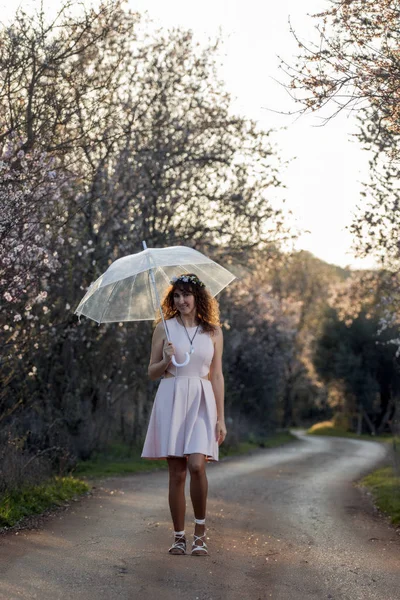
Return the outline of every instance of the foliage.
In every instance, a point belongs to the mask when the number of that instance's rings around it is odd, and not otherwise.
[[[343,110],[372,109],[380,123],[395,133],[400,133],[400,115],[398,106],[399,50],[399,26],[400,11],[398,2],[386,0],[330,0],[331,8],[314,16],[319,39],[317,43],[304,44],[296,35],[301,53],[294,67],[285,64],[291,77],[290,89],[294,92],[296,99],[303,104],[303,111],[315,111],[325,107],[330,102],[334,107],[332,116]]]
[[[354,247],[360,256],[372,255],[381,261],[383,267],[387,270],[385,303],[390,305],[391,317],[397,319],[400,313],[397,274],[399,263],[399,171],[398,167],[400,123],[398,79],[400,66],[399,57],[400,3],[387,0],[330,0],[330,6],[326,11],[313,15],[318,35],[318,42],[304,42],[292,31],[300,46],[296,64],[290,65],[282,61],[282,67],[290,78],[288,87],[296,101],[301,105],[300,112],[319,111],[325,122],[343,111],[356,112],[359,122],[359,129],[356,135],[363,147],[371,153],[370,168],[370,180],[364,184],[360,205],[350,229],[354,236]]]
[[[326,421],[324,422],[316,423],[307,430],[307,435],[319,435],[335,437],[342,437],[366,441],[381,442],[389,444],[393,443],[393,436],[390,434],[373,435],[369,433],[358,434],[335,426],[332,421]]]
[[[100,453],[95,454],[88,460],[80,461],[74,471],[74,475],[81,477],[89,477],[89,478],[113,475],[124,475],[130,473],[144,472],[163,469],[167,468],[167,460],[144,460],[140,458],[141,448],[133,449],[128,446],[119,444],[120,445],[113,445]],[[247,441],[232,443],[230,435],[219,449],[220,458],[241,455],[262,448],[270,448],[283,445],[295,439],[293,435],[287,432],[279,432],[262,437],[249,435]]]
[[[398,368],[394,359],[393,347],[388,343],[394,336],[398,336],[398,331],[387,330],[378,337],[377,333],[378,325],[377,319],[366,315],[364,309],[348,323],[340,319],[337,310],[329,308],[320,336],[315,342],[314,364],[322,380],[327,383],[338,380],[342,382],[344,387],[344,404],[341,408],[347,414],[352,415],[361,410],[369,416],[380,432],[394,414],[394,400],[400,392],[400,380]]]
[[[314,424],[307,430],[307,434],[327,435],[327,433],[326,432],[334,429],[334,425],[333,421],[323,421]]]
[[[374,153],[370,163],[370,180],[364,185],[363,196],[363,201],[350,229],[354,235],[356,249],[361,256],[371,254],[378,258],[382,266],[381,275],[381,306],[382,310],[381,327],[385,328],[397,325],[400,319],[399,270],[399,258],[400,214],[399,205],[400,197],[398,160],[388,160],[387,154],[398,147],[399,135],[378,123],[375,115],[369,111],[368,118],[361,125],[360,133],[358,137],[367,149]],[[400,339],[395,339],[398,350],[400,347]]]
[[[319,327],[328,303],[330,289],[349,277],[349,272],[336,266],[326,264],[308,252],[300,251],[273,263],[269,277],[270,292],[288,320],[292,337],[285,363],[282,426],[286,427],[301,423],[305,420],[309,422],[324,416],[329,416],[329,408],[327,404],[327,391],[316,371],[312,360],[314,339],[319,333]]]
[[[253,122],[232,113],[230,98],[216,74],[216,43],[205,48],[196,43],[191,32],[178,29],[152,32],[140,15],[126,9],[119,0],[102,2],[96,9],[64,3],[54,21],[47,22],[43,13],[27,14],[20,9],[10,26],[0,28],[0,108],[2,132],[0,141],[0,198],[6,208],[0,220],[0,284],[4,308],[0,318],[0,337],[5,356],[0,365],[0,377],[4,383],[0,397],[0,455],[9,453],[9,439],[21,440],[18,467],[22,471],[35,454],[57,467],[65,449],[65,461],[73,464],[75,456],[83,460],[118,437],[134,448],[143,439],[155,386],[146,379],[151,336],[151,323],[110,324],[100,328],[88,321],[78,323],[71,313],[90,284],[117,258],[140,250],[143,239],[152,247],[184,243],[200,249],[224,264],[245,262],[247,251],[277,253],[280,242],[289,236],[280,211],[271,204],[275,189],[281,185],[278,174],[280,161],[268,131],[263,131]],[[270,359],[278,364],[290,337],[270,319],[263,327],[263,338],[277,353]],[[276,395],[263,397],[265,415],[271,403],[279,403],[279,380],[275,383],[260,358],[261,380],[268,378]],[[256,406],[260,397],[255,396],[248,401]],[[261,388],[256,386],[250,392],[261,394]],[[245,326],[245,314],[238,319]],[[236,411],[248,409],[236,404]]]
[[[332,423],[335,428],[347,431],[351,429],[351,421],[348,415],[343,414],[345,413],[340,412],[336,412],[333,416]]]
[[[61,506],[78,495],[81,495],[89,490],[89,486],[84,482],[70,476],[68,477],[55,477],[43,484],[37,485],[26,486],[20,489],[8,492],[0,498],[0,527],[11,527],[24,518],[33,515],[42,513],[46,510],[57,506]]]
[[[58,180],[53,161],[43,152],[24,153],[23,142],[15,135],[6,139],[1,153],[0,171],[1,175],[0,198],[2,209],[0,220],[0,256],[1,278],[0,283],[1,297],[11,304],[22,297],[32,303],[45,299],[47,294],[43,292],[37,297],[40,277],[48,276],[55,272],[60,265],[57,259],[57,252],[53,253],[55,230],[46,227],[50,220],[55,226],[58,219],[57,211],[62,208],[63,181]],[[17,312],[14,316],[14,321],[20,321],[22,317]],[[58,238],[58,243],[62,244],[62,239]]]
[[[224,347],[224,372],[226,380],[226,397],[228,414],[242,413],[248,419],[258,424],[260,430],[272,430],[282,423],[282,392],[285,386],[287,374],[287,365],[295,360],[293,353],[294,321],[289,311],[285,312],[280,301],[272,291],[270,283],[273,270],[272,264],[281,263],[277,252],[247,257],[247,269],[240,274],[240,284],[229,288],[224,292],[221,301],[225,342]]]
[[[360,483],[371,491],[376,505],[381,511],[388,515],[393,525],[400,525],[400,477],[396,476],[390,466],[377,470],[365,477]]]
[[[168,464],[166,460],[147,460],[142,459],[139,451],[134,457],[122,459],[94,457],[79,463],[74,473],[76,476],[89,478],[120,475],[164,469],[168,469]]]

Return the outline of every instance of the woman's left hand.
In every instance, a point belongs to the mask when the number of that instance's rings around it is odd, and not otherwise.
[[[216,436],[218,444],[219,445],[221,445],[225,439],[227,434],[227,431],[224,420],[218,420],[216,426]]]

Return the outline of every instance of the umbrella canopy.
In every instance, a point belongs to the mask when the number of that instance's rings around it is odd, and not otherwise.
[[[194,273],[206,285],[212,296],[216,295],[236,277],[227,270],[198,251],[184,246],[175,246],[164,248],[147,248],[141,252],[117,259],[109,267],[91,286],[79,304],[75,312],[79,316],[83,315],[90,318],[99,323],[144,320],[153,320],[159,307],[158,298],[163,296],[173,277],[178,277],[185,273]],[[150,279],[151,273],[154,277],[154,284]]]

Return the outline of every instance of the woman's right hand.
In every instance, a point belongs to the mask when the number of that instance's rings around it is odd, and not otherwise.
[[[172,357],[175,353],[175,350],[173,345],[172,342],[168,342],[166,341],[163,348],[163,354],[164,360],[167,364],[168,367],[171,362],[172,358]]]

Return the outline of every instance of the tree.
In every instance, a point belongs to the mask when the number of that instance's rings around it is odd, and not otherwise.
[[[268,132],[260,131],[254,123],[231,113],[230,99],[215,73],[215,46],[204,48],[196,44],[190,31],[148,32],[136,13],[125,10],[121,2],[112,1],[72,16],[66,3],[53,23],[47,23],[42,14],[32,16],[19,12],[11,27],[0,29],[0,107],[4,126],[3,149],[11,136],[19,141],[10,158],[15,172],[22,158],[30,170],[37,156],[46,156],[39,190],[30,194],[29,212],[20,214],[22,230],[26,218],[34,221],[46,241],[54,259],[53,268],[38,267],[36,279],[47,296],[45,305],[28,303],[26,293],[13,297],[1,315],[0,334],[9,344],[10,362],[0,364],[0,375],[5,382],[0,417],[13,432],[29,432],[29,442],[35,450],[61,443],[82,458],[120,434],[131,443],[138,443],[145,427],[152,387],[147,383],[146,372],[151,331],[150,324],[111,325],[100,328],[89,322],[78,323],[71,313],[90,283],[102,273],[114,258],[139,251],[144,238],[150,246],[188,243],[227,261],[242,256],[247,249],[276,247],[287,234],[280,211],[272,207],[268,194],[281,184],[278,177],[279,162]],[[9,219],[16,245],[21,242],[21,226]]]
[[[294,66],[281,62],[291,80],[288,87],[296,101],[301,104],[300,113],[324,110],[325,122],[343,111],[358,111],[359,130],[356,135],[364,147],[373,153],[370,163],[370,181],[365,184],[358,212],[350,228],[354,236],[354,246],[360,256],[372,255],[380,259],[384,271],[381,277],[381,287],[386,291],[380,295],[386,313],[385,320],[389,326],[399,320],[400,311],[400,298],[398,294],[399,238],[400,233],[398,145],[400,132],[399,91],[400,64],[399,60],[400,10],[399,3],[386,0],[331,0],[329,9],[314,16],[319,39],[317,43],[303,43],[293,30],[299,45],[300,53]]]
[[[34,302],[35,298],[40,292],[40,278],[55,272],[59,266],[57,253],[53,253],[54,243],[63,243],[57,232],[58,212],[62,210],[63,203],[62,198],[65,181],[54,172],[52,159],[42,152],[37,151],[30,154],[25,154],[22,141],[14,136],[6,140],[1,153],[0,170],[0,201],[2,209],[0,217],[0,296],[8,303],[14,304],[23,298],[27,306]],[[53,229],[46,228],[51,214]],[[14,314],[14,321],[20,320],[22,315]]]
[[[357,136],[364,148],[368,150],[372,155],[370,162],[370,176],[369,181],[365,183],[362,193],[362,203],[349,230],[354,234],[356,250],[362,255],[372,254],[378,258],[383,268],[389,269],[393,273],[398,270],[399,260],[400,211],[399,166],[397,160],[389,160],[388,156],[399,147],[399,135],[378,122],[378,117],[370,109],[360,121],[360,130]]]
[[[257,253],[247,255],[247,265],[240,273],[240,280],[237,285],[230,286],[225,290],[221,301],[224,335],[224,372],[226,383],[226,411],[228,416],[235,417],[236,424],[244,422],[243,427],[255,429],[257,434],[264,435],[282,424],[282,398],[285,388],[287,373],[286,365],[290,360],[294,361],[293,334],[293,323],[289,315],[285,314],[278,299],[271,292],[271,287],[269,283],[271,264],[281,263],[280,253]]]
[[[300,422],[309,415],[324,410],[326,391],[314,367],[312,359],[312,346],[320,325],[321,319],[328,303],[329,291],[333,284],[348,277],[348,273],[342,269],[325,263],[308,252],[300,251],[286,257],[280,262],[276,262],[271,268],[270,278],[271,292],[278,300],[284,315],[289,319],[291,334],[291,348],[286,354],[283,402],[282,427],[288,427]]]
[[[337,310],[330,307],[327,311],[321,332],[315,343],[313,360],[316,369],[325,384],[342,383],[344,387],[344,396],[342,400],[342,411],[351,416],[360,410],[368,421],[374,424],[378,432],[382,432],[394,413],[395,402],[400,392],[400,377],[399,366],[394,358],[390,341],[393,336],[399,337],[399,329],[386,330],[383,334],[377,335],[378,323],[376,318],[368,317],[364,309],[353,319],[349,321],[341,320]]]
[[[379,124],[396,133],[400,133],[400,122],[398,81],[400,73],[400,66],[398,58],[400,9],[398,3],[387,0],[330,0],[331,8],[314,16],[318,23],[316,27],[319,35],[318,43],[303,43],[292,29],[302,53],[293,67],[282,61],[282,67],[287,69],[291,79],[289,89],[293,92],[295,99],[303,105],[302,111],[314,111],[322,109],[329,104],[333,104],[334,108],[329,118],[342,110],[352,110],[371,109]]]

